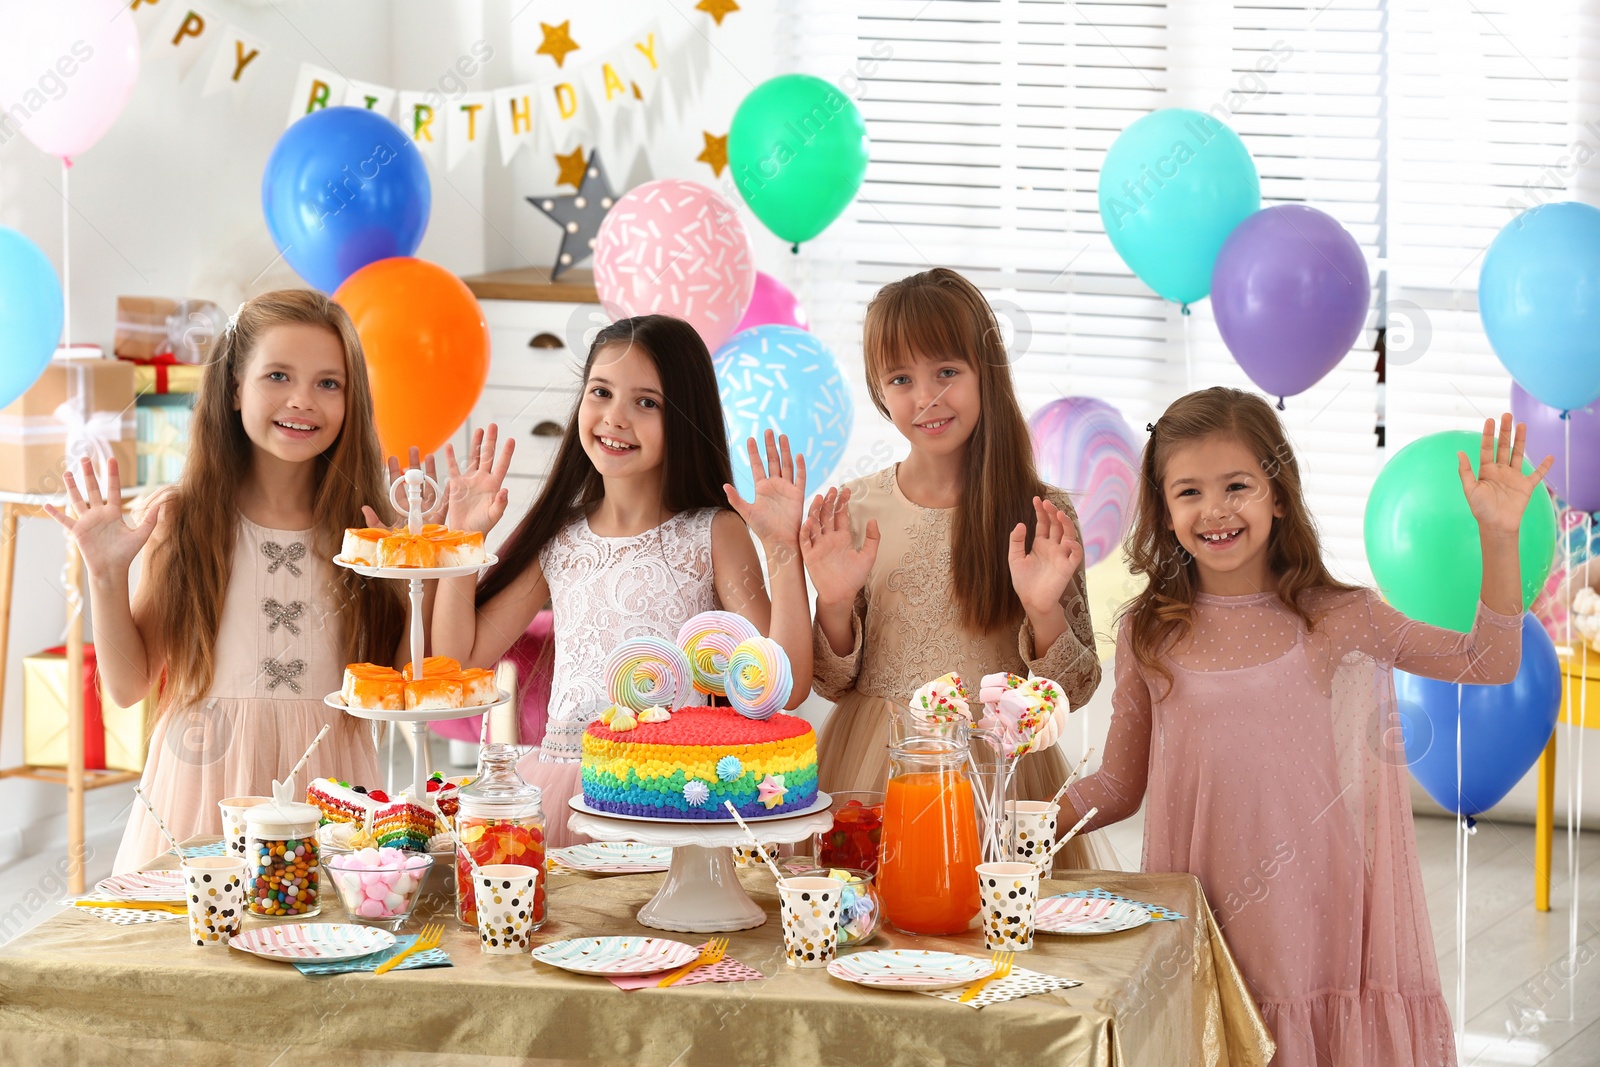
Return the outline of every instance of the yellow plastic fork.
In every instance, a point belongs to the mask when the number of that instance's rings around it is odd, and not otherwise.
[[[958,1002],[965,1003],[972,1001],[990,982],[1003,979],[1008,976],[1013,966],[1014,952],[1007,950],[995,950],[991,959],[994,969],[992,973],[976,981],[965,990],[958,999]]]
[[[443,923],[433,923],[423,927],[415,941],[403,951],[380,964],[373,973],[378,976],[391,970],[411,955],[439,947],[444,930]]]
[[[694,961],[672,973],[657,983],[660,988],[668,987],[698,968],[715,964],[723,960],[729,944],[727,938],[717,938],[708,942],[702,949],[698,958]]]

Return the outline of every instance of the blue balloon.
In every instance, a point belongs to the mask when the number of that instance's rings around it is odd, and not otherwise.
[[[1476,815],[1496,805],[1537,761],[1554,730],[1563,687],[1555,646],[1536,617],[1528,612],[1522,619],[1522,655],[1518,674],[1512,682],[1496,686],[1464,685],[1416,676],[1396,669],[1394,675],[1407,761],[1415,778],[1440,805],[1457,814]],[[1458,781],[1457,768],[1458,689],[1461,744],[1461,769]]]
[[[33,242],[14,229],[0,227],[0,406],[9,405],[32,386],[50,362],[62,334],[64,301],[61,286],[51,262]]]
[[[334,107],[317,110],[296,121],[280,138],[265,167],[262,184],[263,209],[273,241],[296,272],[315,287],[331,294],[351,273],[377,260],[414,254],[422,239],[431,210],[431,187],[422,157],[409,137],[398,126],[375,112],[353,107]]]
[[[1561,411],[1579,410],[1600,398],[1600,209],[1574,201],[1537,206],[1518,215],[1500,231],[1486,254],[1479,279],[1478,302],[1484,329],[1498,358],[1523,389],[1544,404]]]
[[[748,460],[747,439],[753,436],[760,442],[766,429],[789,436],[793,451],[804,454],[809,485],[823,485],[841,459],[853,425],[853,405],[850,389],[833,354],[813,333],[789,326],[766,324],[737,333],[717,349],[713,357],[728,434],[736,488],[747,500],[753,495],[753,478]]]
[[[1259,175],[1248,151],[1232,129],[1211,116],[1190,109],[1168,108],[1154,111],[1131,124],[1113,141],[1101,168],[1098,187],[1099,206],[1105,230],[1117,252],[1138,277],[1165,299],[1188,305],[1210,292],[1213,267],[1223,244],[1236,225],[1261,207]]]

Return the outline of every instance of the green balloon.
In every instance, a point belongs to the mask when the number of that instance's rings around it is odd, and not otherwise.
[[[1371,491],[1364,516],[1364,537],[1369,564],[1383,595],[1396,609],[1415,620],[1463,632],[1471,629],[1480,592],[1483,564],[1478,529],[1459,481],[1457,452],[1466,452],[1477,472],[1481,435],[1461,430],[1431,434],[1405,447],[1385,465]],[[1519,557],[1524,611],[1541,591],[1553,563],[1557,542],[1556,518],[1549,493],[1539,487],[1530,498],[1519,532]],[[1523,471],[1530,474],[1534,467],[1524,459]]]
[[[860,189],[868,159],[867,138],[863,118],[852,100],[828,82],[810,75],[790,74],[769,79],[744,97],[732,120],[727,149],[733,180],[752,212],[777,236],[796,244],[816,236],[839,216]]]

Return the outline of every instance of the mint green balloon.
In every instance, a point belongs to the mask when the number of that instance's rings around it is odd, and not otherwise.
[[[1135,274],[1163,298],[1182,304],[1194,303],[1210,293],[1212,270],[1223,243],[1237,224],[1260,208],[1260,182],[1254,162],[1235,132],[1214,117],[1188,109],[1164,107],[1140,118],[1121,131],[1107,152],[1099,177],[1098,202],[1105,230],[1115,249]]]
[[[727,149],[732,178],[751,211],[776,235],[794,244],[814,238],[841,214],[859,191],[868,161],[868,142],[863,118],[852,100],[829,82],[809,75],[789,74],[767,80],[747,95],[738,107],[731,124]]]
[[[1471,629],[1480,592],[1483,566],[1479,532],[1459,480],[1457,452],[1465,452],[1477,473],[1481,434],[1448,430],[1419,439],[1398,452],[1381,471],[1369,496],[1364,519],[1364,536],[1369,565],[1385,598],[1398,610],[1413,619],[1463,632]],[[1556,516],[1549,494],[1541,485],[1530,498],[1518,535],[1524,611],[1536,598],[1550,572],[1557,544]],[[1530,474],[1534,467],[1525,458],[1522,471]]]

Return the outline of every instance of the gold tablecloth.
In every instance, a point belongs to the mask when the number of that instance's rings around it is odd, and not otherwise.
[[[1268,1061],[1273,1045],[1193,876],[1099,872],[1045,882],[1044,894],[1094,887],[1175,909],[1191,918],[1087,938],[1040,935],[1017,965],[1081,981],[1078,987],[975,1009],[914,993],[869,990],[831,978],[823,969],[793,970],[783,964],[776,895],[769,872],[758,868],[740,872],[746,888],[769,914],[766,926],[729,934],[731,956],[769,976],[766,980],[621,992],[604,979],[572,975],[517,956],[484,955],[475,937],[443,910],[453,967],[314,978],[245,953],[189,946],[183,919],[121,927],[71,907],[0,949],[0,1062],[37,1066],[192,1062],[289,1066],[322,1054],[333,1067],[484,1063],[500,1067],[543,1063],[773,1065],[1093,1065],[1250,1067]],[[658,889],[661,874],[606,877],[556,875],[549,881],[550,919],[536,937],[540,943],[581,935],[644,934],[700,943],[704,935],[664,933],[637,925],[633,915]],[[985,956],[979,929],[957,937],[913,937],[888,930],[869,946],[934,948]],[[345,921],[332,893],[317,921]]]

